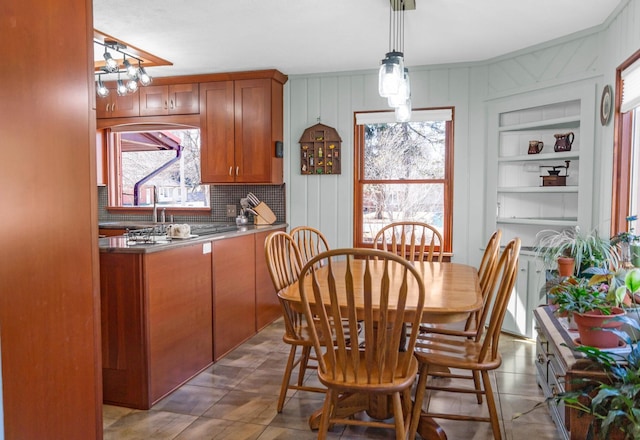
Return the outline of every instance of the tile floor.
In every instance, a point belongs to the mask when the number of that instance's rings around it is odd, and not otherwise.
[[[281,339],[283,332],[283,320],[278,320],[157,404],[149,412],[108,405],[103,406],[104,440],[210,440],[296,440],[315,439],[318,433],[310,430],[307,423],[309,415],[322,405],[323,394],[291,391],[282,413],[278,415],[276,407],[281,379],[289,348]],[[556,440],[560,438],[545,406],[513,420],[514,413],[528,410],[543,399],[535,378],[535,345],[532,341],[513,338],[504,334],[501,339],[502,367],[493,374],[498,395],[496,399],[502,416],[501,425],[504,440],[517,440],[528,438]],[[450,440],[481,440],[494,438],[489,423],[439,420]],[[486,412],[485,405],[476,405],[474,396],[439,393],[432,396],[431,409],[446,408],[473,413]],[[389,430],[372,428],[336,426],[330,433],[329,439],[392,439],[395,435]],[[306,380],[317,381],[315,370],[310,371]]]

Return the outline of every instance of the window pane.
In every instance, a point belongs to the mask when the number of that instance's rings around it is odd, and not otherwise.
[[[407,221],[411,220],[424,222],[434,226],[443,234],[444,204],[444,184],[427,184],[421,183],[419,184],[363,184],[363,235],[362,239],[364,243],[372,243],[377,232],[385,225],[397,221]]]
[[[156,186],[158,190],[157,206],[170,207],[209,207],[209,185],[200,185],[200,130],[192,130],[166,130],[154,132],[123,133],[120,138],[121,145],[122,189],[122,206],[145,206],[154,205],[152,186]],[[138,186],[137,205],[135,191],[136,183]],[[181,147],[179,154],[177,146]]]
[[[364,167],[364,180],[438,179],[443,179],[445,167],[445,125],[445,121],[413,122],[401,124],[369,124],[365,126]]]

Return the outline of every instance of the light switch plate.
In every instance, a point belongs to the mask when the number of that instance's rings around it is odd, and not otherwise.
[[[226,216],[229,217],[236,217],[236,206],[234,205],[226,205]]]

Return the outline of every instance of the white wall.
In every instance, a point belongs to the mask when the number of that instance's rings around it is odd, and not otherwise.
[[[486,115],[487,103],[525,93],[529,95],[567,84],[588,80],[596,84],[596,94],[601,93],[604,84],[614,84],[615,67],[639,48],[640,36],[635,24],[640,22],[640,0],[630,0],[618,9],[602,27],[481,63],[461,65],[410,67],[413,108],[455,106],[454,157],[454,261],[477,264],[481,256],[480,248],[486,241],[483,219],[485,215],[485,160],[487,148]],[[349,247],[353,245],[353,116],[355,111],[387,109],[386,103],[377,93],[377,60],[372,60],[372,71],[290,76],[285,91],[285,181],[287,185],[287,220],[292,227],[305,224],[317,227],[325,233],[332,247]],[[299,173],[299,138],[307,127],[319,122],[336,128],[342,138],[342,175],[305,176]],[[613,123],[602,129],[598,120],[595,126],[594,171],[594,196],[592,225],[608,233],[610,211]]]

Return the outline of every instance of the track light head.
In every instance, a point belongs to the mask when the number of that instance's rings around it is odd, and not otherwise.
[[[96,84],[96,92],[100,97],[104,98],[108,96],[109,94],[109,90],[104,84],[102,81],[101,77],[99,76],[97,81]]]
[[[151,84],[152,80],[151,76],[149,76],[144,68],[139,63],[138,72],[138,77],[139,81],[142,86],[147,86]]]
[[[104,58],[105,60],[105,66],[107,71],[111,73],[117,72],[118,68],[118,64],[117,62],[112,56],[105,48]]]

